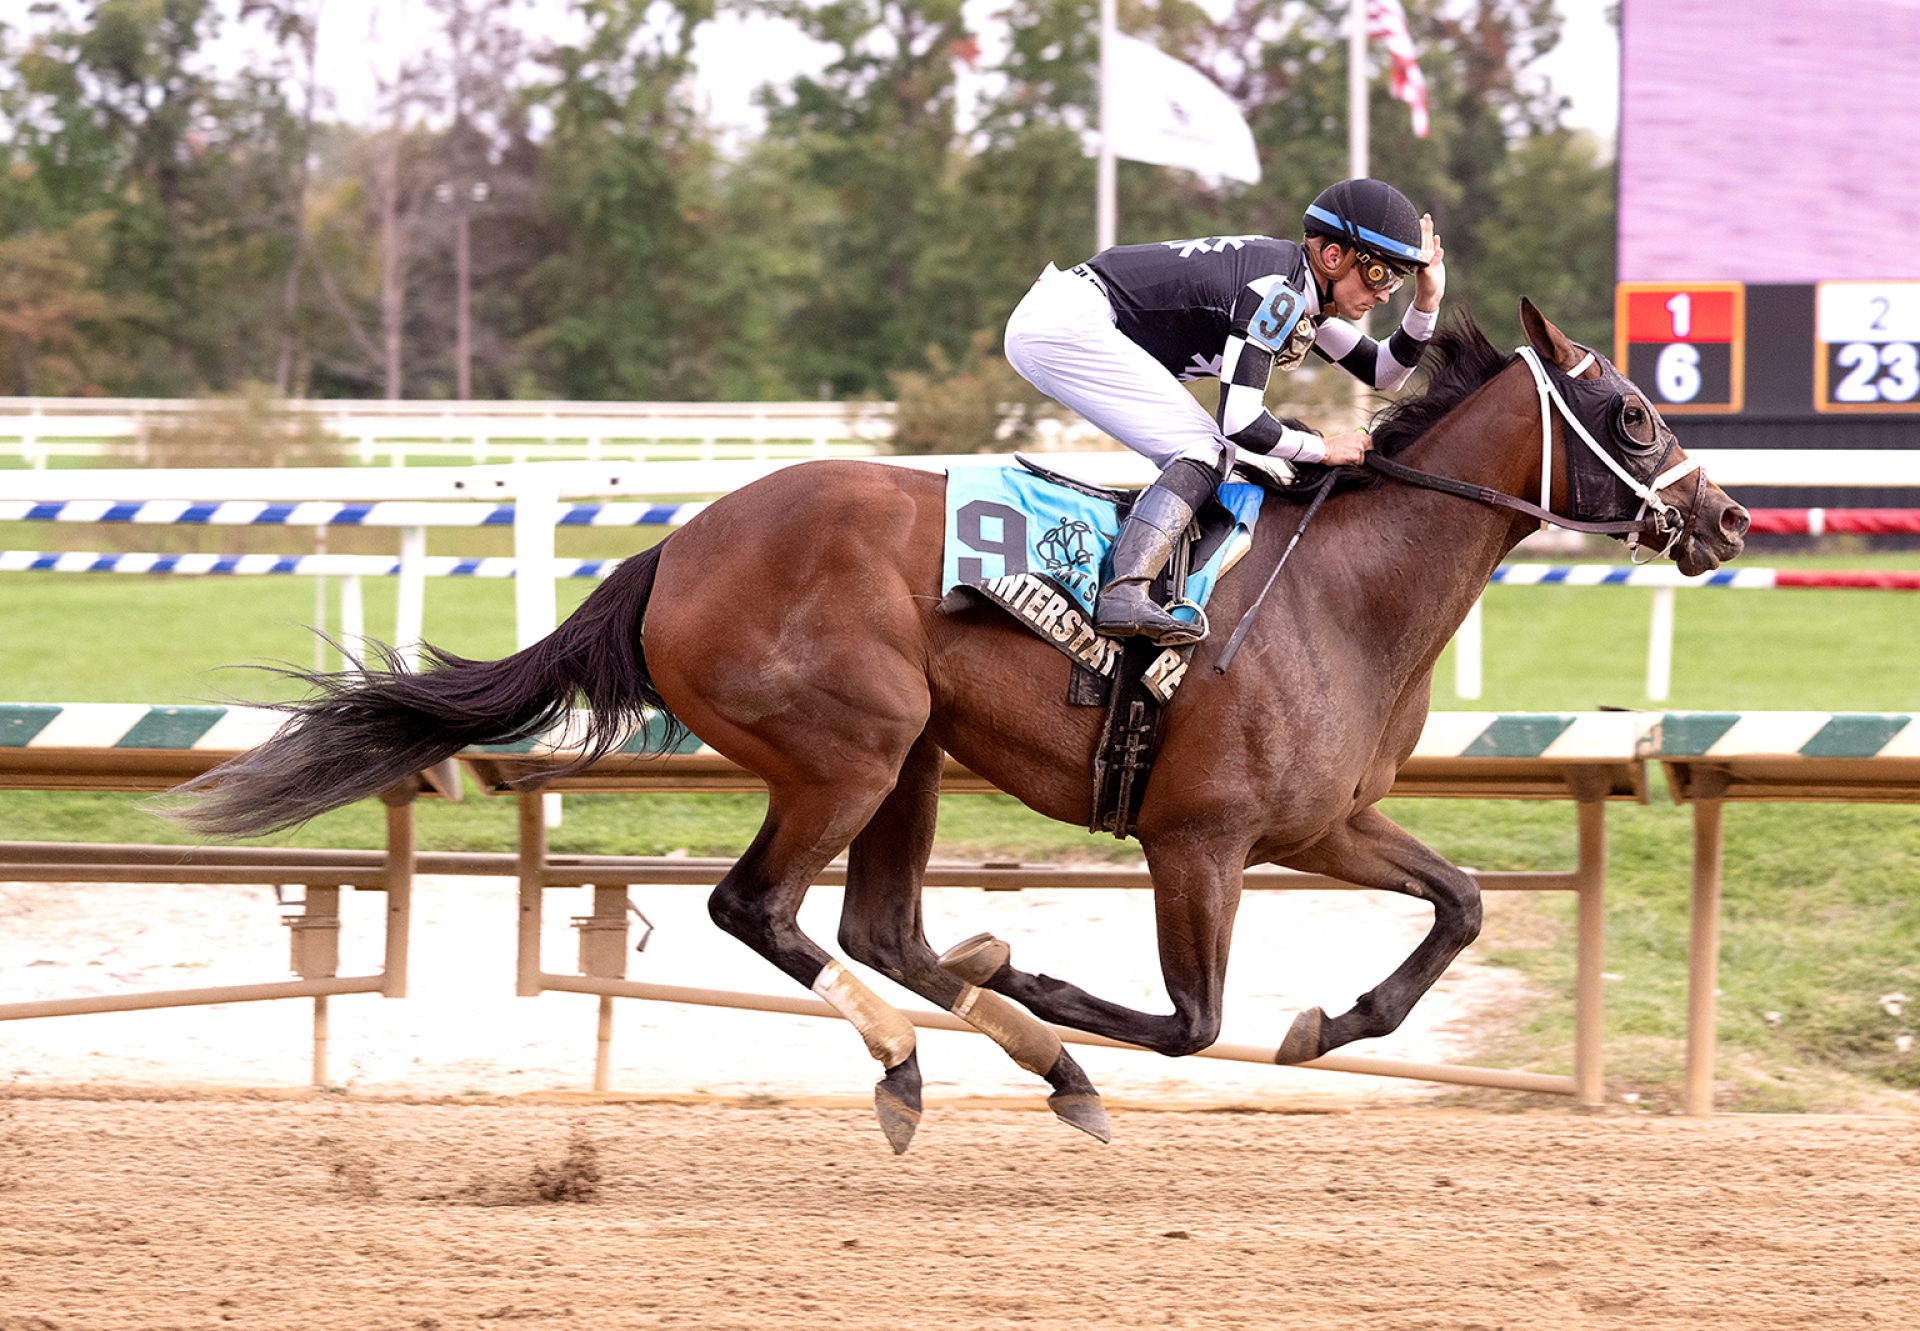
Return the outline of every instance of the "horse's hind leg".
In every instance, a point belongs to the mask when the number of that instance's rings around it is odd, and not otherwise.
[[[940,965],[962,978],[1013,999],[1044,1019],[1176,1056],[1198,1052],[1217,1040],[1223,1015],[1224,981],[1242,874],[1240,858],[1221,845],[1151,844],[1146,845],[1153,884],[1162,977],[1174,1010],[1169,1014],[1148,1014],[1096,996],[1069,982],[1013,967],[1007,945],[987,934],[970,939],[942,955]]]
[[[830,784],[771,786],[767,817],[753,843],[715,887],[708,904],[714,921],[835,1008],[854,1025],[885,1072],[875,1091],[875,1108],[882,1130],[897,1154],[907,1149],[922,1112],[915,1032],[909,1020],[878,997],[798,927],[797,914],[812,881],[869,817],[881,796],[854,806]]]
[[[1415,1004],[1480,931],[1481,911],[1478,886],[1472,877],[1440,858],[1373,808],[1367,808],[1307,852],[1281,861],[1286,867],[1325,874],[1350,883],[1401,893],[1431,902],[1435,911],[1433,926],[1411,955],[1382,983],[1359,997],[1350,1011],[1330,1019],[1317,1006],[1297,1016],[1276,1058],[1281,1063],[1302,1062],[1358,1039],[1382,1037],[1397,1029]]]
[[[1019,1066],[1045,1079],[1053,1089],[1049,1104],[1061,1119],[1104,1142],[1110,1139],[1109,1123],[1098,1093],[1052,1029],[998,996],[943,971],[924,936],[922,876],[933,844],[943,751],[923,734],[908,756],[892,792],[850,846],[847,883],[839,940],[850,956],[964,1019],[1002,1046]]]

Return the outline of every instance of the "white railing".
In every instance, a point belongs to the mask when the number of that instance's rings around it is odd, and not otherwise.
[[[307,418],[344,443],[348,456],[362,465],[405,465],[411,460],[484,464],[567,460],[796,460],[815,457],[871,455],[885,446],[893,430],[894,404],[879,401],[702,403],[662,402],[451,402],[321,399],[278,403],[278,408]],[[147,462],[152,428],[179,424],[203,412],[233,412],[234,402],[179,399],[0,398],[0,457],[16,456],[31,469],[44,470],[55,457]],[[1078,418],[1041,420],[1036,426],[1042,450],[1096,446],[1100,434]]]
[[[193,520],[253,525],[265,523],[325,523],[338,502],[373,506],[357,525],[396,525],[401,530],[398,605],[393,642],[404,652],[414,651],[422,632],[429,526],[513,526],[517,640],[523,648],[551,631],[557,617],[555,529],[591,506],[590,526],[683,521],[703,505],[626,505],[570,506],[568,499],[615,496],[661,499],[725,494],[801,459],[739,459],[703,461],[533,463],[486,467],[0,471],[0,520],[21,520],[38,504],[74,509],[87,503],[152,511],[146,521],[167,521],[159,506],[169,503],[219,510]],[[1920,487],[1920,453],[1862,450],[1807,453],[1764,450],[1717,450],[1695,454],[1722,484]],[[1131,486],[1153,479],[1152,465],[1130,451],[1063,453],[1048,460],[1091,483]],[[1673,607],[1670,590],[1656,592],[1649,661],[1649,698],[1663,700],[1670,671]],[[1480,610],[1477,604],[1456,640],[1456,694],[1465,701],[1481,696]],[[937,471],[958,466],[1011,465],[1011,455],[879,456],[873,461]],[[358,637],[359,574],[343,575],[341,629]],[[1681,579],[1669,569],[1674,585],[1709,585]]]
[[[317,524],[328,519],[320,510],[335,501],[382,506],[383,523],[400,529],[399,593],[393,642],[406,655],[416,650],[422,633],[428,526],[479,526],[509,503],[514,542],[517,643],[524,648],[547,634],[556,623],[555,532],[572,508],[565,499],[612,496],[700,496],[724,494],[798,461],[734,459],[717,461],[533,463],[483,467],[116,470],[0,471],[0,520],[26,518],[36,504],[94,503],[139,509],[171,502],[210,508],[229,504],[312,505],[306,516]],[[1076,474],[1103,484],[1141,484],[1153,478],[1152,465],[1131,452],[1070,454],[1068,463]],[[953,466],[1013,463],[1011,455],[877,456],[874,461],[938,472]],[[359,575],[343,576],[342,632],[358,637]],[[637,515],[616,511],[636,506],[606,505],[617,521]],[[682,520],[699,506],[685,505]]]
[[[891,435],[893,404],[880,402],[666,403],[551,402],[439,402],[323,399],[279,404],[340,439],[358,463],[404,465],[410,459],[456,460],[477,465],[540,460],[675,457],[795,458],[869,455]],[[233,403],[170,399],[79,399],[13,398],[0,401],[0,457],[11,452],[30,467],[41,470],[55,457],[145,459],[151,429],[184,422],[198,413],[233,411]]]

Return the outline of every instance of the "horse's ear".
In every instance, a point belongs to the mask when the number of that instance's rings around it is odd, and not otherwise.
[[[1543,357],[1563,370],[1569,369],[1578,362],[1581,353],[1560,330],[1545,318],[1526,296],[1520,299],[1521,324],[1528,343]]]

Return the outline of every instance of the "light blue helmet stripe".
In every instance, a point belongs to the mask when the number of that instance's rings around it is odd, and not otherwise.
[[[1349,222],[1315,205],[1310,205],[1306,211],[1306,216],[1344,231],[1349,229],[1362,240],[1385,251],[1388,256],[1416,263],[1421,261],[1420,250],[1354,223]]]

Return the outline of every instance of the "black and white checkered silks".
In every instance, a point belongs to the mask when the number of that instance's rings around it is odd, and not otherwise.
[[[1249,283],[1235,303],[1234,318],[1214,365],[1202,350],[1192,359],[1216,371],[1222,383],[1218,411],[1211,417],[1161,362],[1118,329],[1110,299],[1093,278],[1049,266],[1015,309],[1006,329],[1005,350],[1010,362],[1031,384],[1162,469],[1183,456],[1217,469],[1228,444],[1290,460],[1316,462],[1326,455],[1319,436],[1281,425],[1266,409],[1262,399],[1277,358],[1274,351],[1248,338],[1246,330],[1283,276],[1275,273]],[[1390,390],[1405,382],[1438,317],[1409,308],[1399,333],[1378,343],[1347,322],[1328,317],[1314,328],[1313,350],[1377,389]],[[1317,319],[1320,310],[1313,282],[1299,293],[1303,314]],[[1299,364],[1283,354],[1283,369]]]

